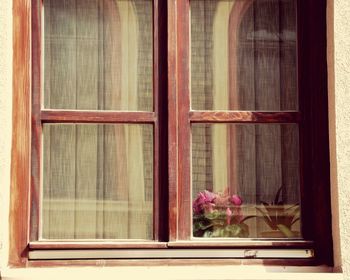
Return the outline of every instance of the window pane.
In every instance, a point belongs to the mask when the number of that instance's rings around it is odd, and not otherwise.
[[[99,124],[97,125],[52,124],[44,125],[43,136],[43,173],[41,237],[45,239],[153,239],[153,125],[145,125]]]
[[[193,124],[192,129],[192,189],[193,211],[193,237],[246,237],[277,238],[291,238],[300,237],[300,221],[299,190],[300,185],[299,166],[299,133],[297,124]]]
[[[153,111],[153,76],[152,67],[153,63],[152,24],[152,0],[44,0],[44,107],[58,109],[112,110]]]
[[[196,110],[270,110],[274,111],[287,110],[298,110],[296,58],[296,0],[220,0],[216,1],[206,0],[191,0],[191,96],[192,108]]]

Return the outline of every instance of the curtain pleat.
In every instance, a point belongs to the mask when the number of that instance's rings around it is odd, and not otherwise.
[[[41,238],[48,239],[153,239],[153,125],[103,124],[57,124],[43,126],[43,194]],[[152,44],[142,45],[139,39],[146,35],[152,42],[152,1],[87,0],[67,0],[61,1],[45,0],[44,24],[45,28],[44,81],[44,104],[45,108],[91,110],[152,110]]]
[[[295,1],[291,0],[221,0],[217,1],[203,0],[191,0],[191,101],[194,110],[286,111],[298,110],[298,103],[296,65],[296,18]],[[282,187],[281,197],[285,204],[291,205],[299,202],[299,135],[297,125],[262,124],[258,125],[246,124],[192,125],[192,194],[194,199],[198,192],[205,189],[221,192],[228,190],[232,194],[239,194],[248,208],[247,214],[257,215],[256,206],[260,206],[262,201],[272,202],[278,190]],[[252,237],[269,228],[263,220],[249,220]]]

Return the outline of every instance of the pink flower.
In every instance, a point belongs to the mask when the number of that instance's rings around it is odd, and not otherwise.
[[[212,212],[214,204],[213,203],[217,195],[209,191],[205,190],[204,192],[199,192],[196,199],[193,202],[193,208],[194,214],[199,214],[205,209],[203,208],[208,208],[208,212]],[[208,207],[205,206],[209,203]]]
[[[206,190],[204,191],[204,195],[206,202],[213,202],[213,201],[217,196],[216,194]]]
[[[203,207],[206,212],[213,213],[215,205],[214,203],[207,203],[203,205]]]
[[[203,204],[204,202],[201,196],[198,196],[193,202],[193,210],[194,214],[200,214],[203,208]]]
[[[233,204],[237,206],[240,206],[242,203],[242,199],[237,195],[232,195],[230,199]]]
[[[219,207],[226,207],[230,205],[230,201],[229,196],[226,196],[218,195],[215,200],[215,204]]]
[[[231,221],[232,212],[230,208],[228,207],[227,206],[226,213],[226,219],[227,225],[230,225]]]

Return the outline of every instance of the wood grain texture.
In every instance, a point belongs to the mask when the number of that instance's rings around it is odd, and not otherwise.
[[[90,111],[68,110],[41,110],[41,121],[48,123],[154,123],[156,119],[155,113],[151,112],[122,112]]]
[[[166,248],[168,243],[160,242],[137,242],[139,241],[131,242],[125,242],[103,241],[55,241],[38,241],[34,242],[29,242],[29,249],[95,249],[93,248],[105,249],[128,248],[126,249],[147,248]]]
[[[172,248],[248,248],[265,248],[284,249],[288,248],[303,249],[309,249],[313,247],[314,241],[298,240],[246,240],[239,240],[221,241],[215,240],[199,241],[195,240],[185,241],[163,242],[144,242],[140,241],[130,242],[100,241],[38,241],[29,243],[29,249],[95,249],[131,248]]]
[[[177,31],[176,22],[176,3],[172,0],[168,0],[167,3],[168,18],[167,22],[168,28],[168,82],[168,145],[168,172],[169,204],[168,208],[169,214],[169,240],[177,240],[177,232],[178,224],[177,226],[178,207],[177,203],[178,197],[178,193],[177,189],[178,185],[178,133],[179,129],[178,124],[178,102],[177,89],[176,66],[176,46],[177,42],[176,29]]]
[[[243,240],[215,240],[199,241],[195,240],[185,241],[169,242],[167,247],[182,248],[248,248],[246,249],[253,248],[275,248],[273,249],[282,248],[297,248],[308,249],[313,247],[314,243],[313,241],[299,240],[253,240],[245,239]]]
[[[30,72],[30,61],[31,55],[30,51],[31,5],[31,1],[27,0],[15,0],[13,3],[13,40],[14,44],[13,49],[13,121],[12,142],[11,165],[10,209],[10,220],[9,263],[10,266],[19,267],[25,266],[27,261],[29,207],[28,203],[30,182],[30,136],[31,132],[30,109],[30,97],[31,89]]]
[[[40,197],[41,158],[42,155],[41,150],[41,136],[42,130],[40,117],[41,99],[41,56],[42,52],[41,48],[40,39],[42,35],[41,30],[41,16],[42,8],[41,1],[32,1],[32,76],[32,128],[31,132],[32,137],[31,146],[31,188],[30,203],[31,207],[30,211],[30,240],[37,240],[39,232],[40,210],[39,211]]]
[[[307,265],[324,264],[333,265],[332,246],[329,183],[329,168],[327,116],[327,88],[325,26],[325,1],[308,0],[304,1],[298,0],[299,10],[298,45],[299,49],[298,66],[300,70],[298,74],[301,105],[300,112],[255,112],[189,111],[188,94],[188,36],[188,1],[179,1],[177,7],[174,1],[168,0],[168,18],[158,22],[168,22],[168,65],[158,66],[159,74],[154,76],[161,84],[157,94],[161,94],[160,88],[165,88],[166,84],[161,76],[167,75],[159,69],[168,68],[168,98],[162,101],[168,104],[168,112],[167,127],[169,135],[166,139],[169,157],[163,157],[163,163],[168,160],[168,174],[161,179],[164,185],[168,178],[169,194],[169,240],[174,241],[188,238],[190,225],[190,209],[188,201],[184,203],[183,198],[189,199],[189,155],[189,132],[190,122],[216,123],[220,122],[253,123],[301,123],[302,165],[304,184],[302,190],[303,228],[304,238],[315,240],[316,260],[197,260],[138,260],[32,261],[27,262],[28,227],[29,209],[28,201],[30,186],[30,140],[31,128],[30,111],[31,75],[30,60],[30,27],[31,5],[29,0],[13,0],[14,53],[13,58],[14,71],[13,90],[13,133],[11,171],[10,234],[10,251],[9,266],[34,266],[107,265],[196,265],[200,264],[211,265],[236,265],[249,264],[272,265]],[[154,123],[159,122],[158,117],[167,115],[159,101],[156,113],[146,112],[111,112],[43,110],[40,115],[33,115],[33,137],[32,148],[36,155],[40,142],[37,137],[40,133],[39,120],[48,123],[66,122],[97,123],[101,122],[112,123]],[[34,75],[33,90],[39,90],[40,78],[34,74],[41,70],[36,62],[32,69]],[[213,246],[194,242],[189,244],[172,242],[170,246]],[[34,21],[39,19],[34,16],[33,38],[39,38],[39,30]],[[271,246],[297,246],[295,242],[272,243]],[[40,55],[40,48],[33,48],[33,60]],[[157,39],[162,43],[163,52],[166,47],[165,36]],[[162,135],[166,129],[160,125],[157,135]],[[32,200],[37,203],[37,195],[32,188]],[[38,108],[40,99],[34,99],[33,108]],[[48,249],[50,245],[32,243],[31,246],[43,246]],[[178,217],[186,217],[181,222],[178,229]],[[167,190],[158,197],[167,198]],[[35,177],[39,169],[37,166],[32,172]],[[73,243],[65,246],[87,246]],[[232,246],[223,242],[220,246]],[[38,216],[34,214],[34,224]],[[164,229],[163,239],[167,235]],[[181,46],[176,52],[176,45]],[[307,246],[314,246],[306,241]],[[314,44],[319,46],[315,51]],[[147,243],[142,246],[152,246]],[[162,169],[158,166],[160,174]]]
[[[191,122],[216,123],[279,123],[296,123],[300,122],[301,118],[301,114],[298,112],[269,112],[247,111],[191,111],[189,114],[189,118]]]
[[[176,6],[177,42],[177,55],[176,59],[177,65],[176,81],[177,85],[178,107],[178,125],[180,129],[178,135],[178,142],[179,146],[178,153],[178,174],[179,174],[177,203],[178,205],[178,237],[179,240],[188,240],[192,234],[191,231],[191,191],[190,189],[191,185],[190,181],[191,173],[190,146],[190,135],[191,131],[188,113],[190,110],[189,59],[189,25],[190,5],[189,1],[179,1]]]

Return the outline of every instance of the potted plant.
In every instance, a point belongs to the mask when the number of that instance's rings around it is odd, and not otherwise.
[[[193,237],[200,237],[208,238],[215,237],[248,237],[249,233],[248,226],[243,222],[247,219],[243,217],[241,206],[242,204],[242,199],[237,195],[229,195],[228,191],[221,193],[216,193],[206,190],[198,193],[196,198],[193,202]]]
[[[261,237],[274,238],[289,238],[298,237],[300,233],[297,231],[292,231],[292,227],[296,222],[300,220],[300,208],[298,203],[293,205],[285,205],[284,201],[280,198],[282,190],[282,187],[280,187],[277,192],[274,199],[270,204],[264,201],[261,201],[261,207],[256,207],[256,210],[262,214],[262,217],[266,223],[271,229],[273,231],[266,231],[260,233]]]

